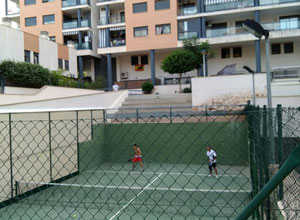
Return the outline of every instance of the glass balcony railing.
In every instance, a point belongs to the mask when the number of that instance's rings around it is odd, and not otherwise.
[[[63,24],[63,29],[70,29],[75,28],[86,27],[90,27],[90,21],[88,20],[82,20],[80,25],[78,25],[78,21],[76,20],[72,20],[74,21],[65,21]]]
[[[81,45],[81,47],[78,46],[78,43],[75,44],[75,48],[78,50],[86,50],[87,49],[92,50],[92,42],[83,42]]]
[[[195,14],[197,13],[197,9],[196,5],[190,5],[188,6],[182,6],[178,8],[178,15],[188,15]]]
[[[87,4],[90,5],[90,0],[63,0],[62,3],[62,7],[69,7],[74,6]]]
[[[299,20],[297,21],[282,21],[270,23],[265,23],[261,25],[266,29],[270,30],[271,31],[278,31],[287,30],[300,29],[300,22]]]
[[[125,17],[123,16],[110,16],[109,22],[107,22],[106,18],[100,18],[99,21],[99,23],[97,24],[102,25],[113,24],[124,23],[125,21]]]
[[[101,3],[102,2],[106,2],[115,1],[117,0],[97,0],[97,2]]]
[[[126,45],[126,41],[125,38],[114,38],[112,39],[111,40],[111,47],[125,46]]]
[[[299,2],[299,0],[260,0],[260,5],[266,5],[277,4],[288,3],[295,2]]]
[[[186,31],[184,32],[179,32],[178,35],[178,39],[181,40],[190,39],[194,37],[201,37],[199,36],[197,31]]]
[[[228,1],[224,0],[220,1],[212,0],[206,0],[205,5],[205,11],[208,12],[213,11],[217,11],[224,10],[241,8],[250,7],[254,6],[254,0],[246,0]]]
[[[6,15],[10,15],[19,14],[20,12],[20,8],[18,7],[14,7],[16,8],[8,8],[6,12]]]

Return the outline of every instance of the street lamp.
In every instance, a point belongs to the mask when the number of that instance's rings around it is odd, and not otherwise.
[[[205,59],[207,51],[204,49],[201,51],[201,53],[203,56],[203,75],[205,78],[206,74],[206,64]]]
[[[255,107],[256,103],[256,98],[255,85],[255,81],[254,72],[251,68],[247,66],[243,66],[244,69],[250,73],[252,73],[252,79],[253,91],[252,89],[253,93],[253,104]]]
[[[271,84],[270,65],[270,53],[269,55],[270,47],[269,34],[269,30],[264,29],[261,25],[262,24],[257,23],[256,21],[247,19],[243,23],[243,28],[247,31],[251,33],[256,37],[260,39],[264,36],[266,40],[266,46],[265,44],[266,50],[266,62],[267,82],[267,94],[268,108],[272,108],[272,103]]]

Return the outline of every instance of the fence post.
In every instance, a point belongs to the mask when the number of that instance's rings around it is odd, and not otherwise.
[[[103,109],[103,121],[104,125],[106,121],[106,111],[107,110]]]
[[[269,180],[269,162],[270,146],[270,142],[268,134],[268,114],[267,110],[266,105],[264,105],[263,110],[263,139],[262,152],[264,160],[264,169],[265,175],[264,186]],[[266,219],[269,220],[270,220],[271,214],[270,210],[271,206],[270,202],[270,198],[267,198],[266,201],[265,205]]]
[[[14,196],[14,190],[13,179],[14,181],[13,174],[13,160],[12,156],[13,152],[12,145],[12,133],[11,129],[12,131],[11,122],[11,113],[9,113],[9,139],[10,155],[10,166],[11,170],[10,168],[11,180],[11,198],[15,197]]]
[[[282,164],[282,153],[283,144],[282,133],[283,129],[282,124],[282,107],[281,105],[277,105],[277,124],[278,128],[277,133],[278,143],[277,141],[278,151],[278,159],[279,169],[281,168]],[[279,200],[282,200],[283,198],[283,181],[279,186],[279,190],[278,194]]]
[[[78,172],[80,172],[80,168],[79,153],[79,126],[78,113],[78,109],[76,112],[76,126],[77,132],[76,130],[77,135],[77,139],[76,137],[77,143],[77,160],[78,168]]]
[[[93,141],[93,110],[91,110],[91,138]]]
[[[170,123],[172,123],[172,107],[170,107]]]
[[[53,180],[53,175],[52,166],[53,168],[52,159],[52,152],[51,137],[52,137],[51,134],[51,112],[48,112],[48,113],[49,129],[48,127],[49,131],[49,152],[50,168],[50,182],[54,181]]]
[[[139,115],[138,108],[136,108],[136,121],[138,124],[139,120]]]

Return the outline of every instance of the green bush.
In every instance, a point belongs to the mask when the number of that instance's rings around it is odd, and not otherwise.
[[[152,91],[154,87],[152,83],[150,82],[145,82],[144,84],[143,82],[142,89],[145,94],[151,94]]]
[[[191,93],[191,88],[184,88],[183,91],[183,93]]]
[[[0,71],[2,71],[4,76],[9,83],[16,86],[22,86],[26,87],[39,88],[43,86],[48,84],[50,74],[49,70],[39,65],[23,62],[17,62],[8,60],[0,63]]]

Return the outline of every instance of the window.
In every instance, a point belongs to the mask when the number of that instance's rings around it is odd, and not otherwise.
[[[143,2],[145,3],[141,3],[133,4],[133,13],[136,13],[147,12],[147,2]]]
[[[25,0],[25,5],[29,5],[36,4],[36,0]]]
[[[58,67],[59,69],[63,69],[63,60],[62,59],[58,59]]]
[[[141,64],[144,65],[148,65],[148,55],[145,55],[141,56]]]
[[[36,17],[27,17],[29,18],[25,18],[25,26],[36,26],[37,22],[37,21]]]
[[[49,40],[55,42],[56,42],[56,36],[49,36]]]
[[[164,24],[162,25],[156,25],[156,34],[159,35],[163,34],[167,34],[171,33],[171,25],[169,24]]]
[[[230,48],[222,48],[221,51],[221,57],[224,58],[230,58]]]
[[[281,44],[272,44],[271,49],[273,55],[280,54],[281,54]]]
[[[292,42],[290,43],[284,43],[284,52],[285,54],[292,53],[294,52],[293,47],[293,43]]]
[[[54,2],[54,0],[42,0],[42,3]]]
[[[138,56],[131,56],[131,65],[138,65]]]
[[[30,51],[26,50],[24,52],[24,61],[30,63],[30,59],[31,61],[30,56]]]
[[[141,37],[148,36],[148,27],[146,26],[142,27],[135,27],[134,30],[134,37]]]
[[[170,0],[155,0],[155,10],[159,10],[168,9],[170,8]]]
[[[295,16],[288,16],[280,17],[280,28],[281,30],[292,29],[298,29],[299,27],[299,23],[300,17],[297,15],[293,15]]]
[[[242,48],[240,47],[237,47],[233,48],[233,57],[235,58],[239,57],[242,57]]]
[[[44,15],[43,18],[43,24],[51,24],[55,23],[55,15],[53,14],[51,15]]]
[[[65,60],[65,70],[69,70],[69,61],[67,60]]]
[[[198,19],[188,19],[190,20],[179,21],[178,24],[178,36],[179,40],[188,39],[192,38],[193,37],[199,37],[200,35],[200,20]]]
[[[34,64],[39,64],[39,53],[35,53],[34,51]]]

